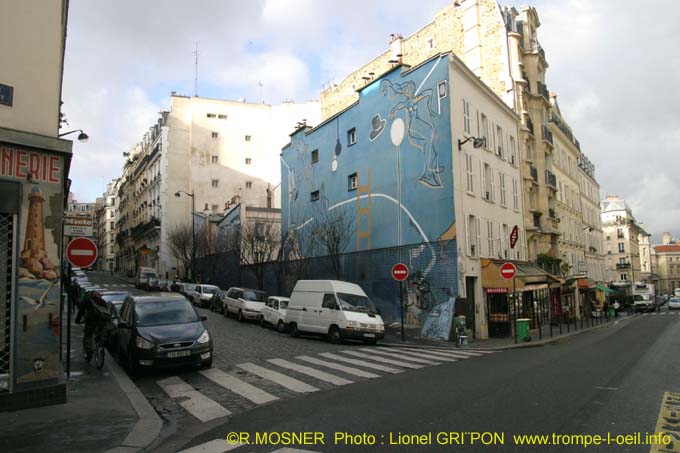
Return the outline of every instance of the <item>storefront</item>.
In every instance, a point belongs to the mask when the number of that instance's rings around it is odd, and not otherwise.
[[[61,358],[61,334],[62,220],[68,183],[67,176],[70,163],[72,142],[8,129],[0,128],[0,284],[1,288],[0,331],[0,410],[11,410],[66,402],[66,393]]]
[[[504,262],[496,260],[481,259],[482,273],[482,286],[485,294],[487,318],[490,338],[506,338],[514,335],[513,325],[516,319],[529,319],[529,329],[537,329],[551,322],[551,315],[552,307],[559,306],[561,281],[537,267],[527,263],[514,262],[517,271],[514,279],[505,279],[500,276],[500,267]]]

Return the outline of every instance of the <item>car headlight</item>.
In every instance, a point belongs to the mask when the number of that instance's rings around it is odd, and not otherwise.
[[[151,342],[140,336],[136,336],[135,343],[138,349],[152,349],[156,345],[152,342]]]
[[[350,328],[355,328],[357,327],[357,323],[354,321],[347,321],[347,327]]]
[[[211,339],[207,330],[204,330],[204,331],[201,335],[197,340],[197,343],[202,344],[206,343]]]

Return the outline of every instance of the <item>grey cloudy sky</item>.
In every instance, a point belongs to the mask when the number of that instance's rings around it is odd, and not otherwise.
[[[65,112],[72,128],[84,128],[92,138],[85,144],[75,143],[72,170],[73,190],[79,201],[89,201],[102,194],[105,183],[119,174],[123,161],[122,153],[129,150],[156,120],[159,109],[168,108],[170,91],[193,94],[193,52],[196,41],[200,50],[198,94],[202,96],[273,103],[288,99],[299,101],[318,99],[322,83],[339,79],[387,48],[390,33],[410,34],[431,20],[448,0],[374,0],[370,1],[268,0],[235,1],[225,0],[166,0],[162,2],[131,0],[71,0],[70,7],[63,94]],[[662,230],[680,238],[680,96],[680,0],[538,0],[530,4],[537,8],[541,22],[539,37],[550,65],[546,80],[550,90],[557,92],[561,110],[588,156],[594,162],[602,196],[615,193],[625,198],[638,218],[659,243]],[[503,4],[519,6],[525,3],[512,1]]]

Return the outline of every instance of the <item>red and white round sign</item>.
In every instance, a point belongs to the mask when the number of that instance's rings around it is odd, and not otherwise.
[[[408,268],[405,264],[401,263],[396,263],[392,268],[392,276],[394,280],[399,281],[403,281],[407,279],[409,274]]]
[[[516,268],[514,264],[507,262],[500,267],[500,274],[502,278],[507,279],[511,279],[515,277],[516,273]]]
[[[90,266],[95,263],[98,255],[98,252],[96,244],[88,238],[80,237],[72,240],[67,246],[66,253],[67,258],[71,265],[76,267],[85,268]]]

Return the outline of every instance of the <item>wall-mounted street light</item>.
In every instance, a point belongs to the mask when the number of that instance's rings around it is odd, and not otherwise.
[[[181,193],[191,197],[192,203],[191,211],[192,237],[192,244],[191,267],[192,267],[191,274],[192,280],[196,281],[195,280],[195,275],[196,271],[195,266],[195,224],[194,220],[195,206],[195,201],[194,190],[190,193],[181,190],[174,193],[175,197],[181,197]]]
[[[484,137],[480,138],[471,136],[462,141],[459,138],[458,143],[458,147],[459,151],[461,151],[464,144],[471,140],[473,140],[473,147],[476,149],[486,146],[486,138]]]
[[[62,137],[76,132],[80,132],[80,133],[77,138],[77,140],[83,143],[87,142],[89,140],[89,136],[81,129],[76,129],[78,130],[74,130],[60,134],[59,133],[59,137]]]

